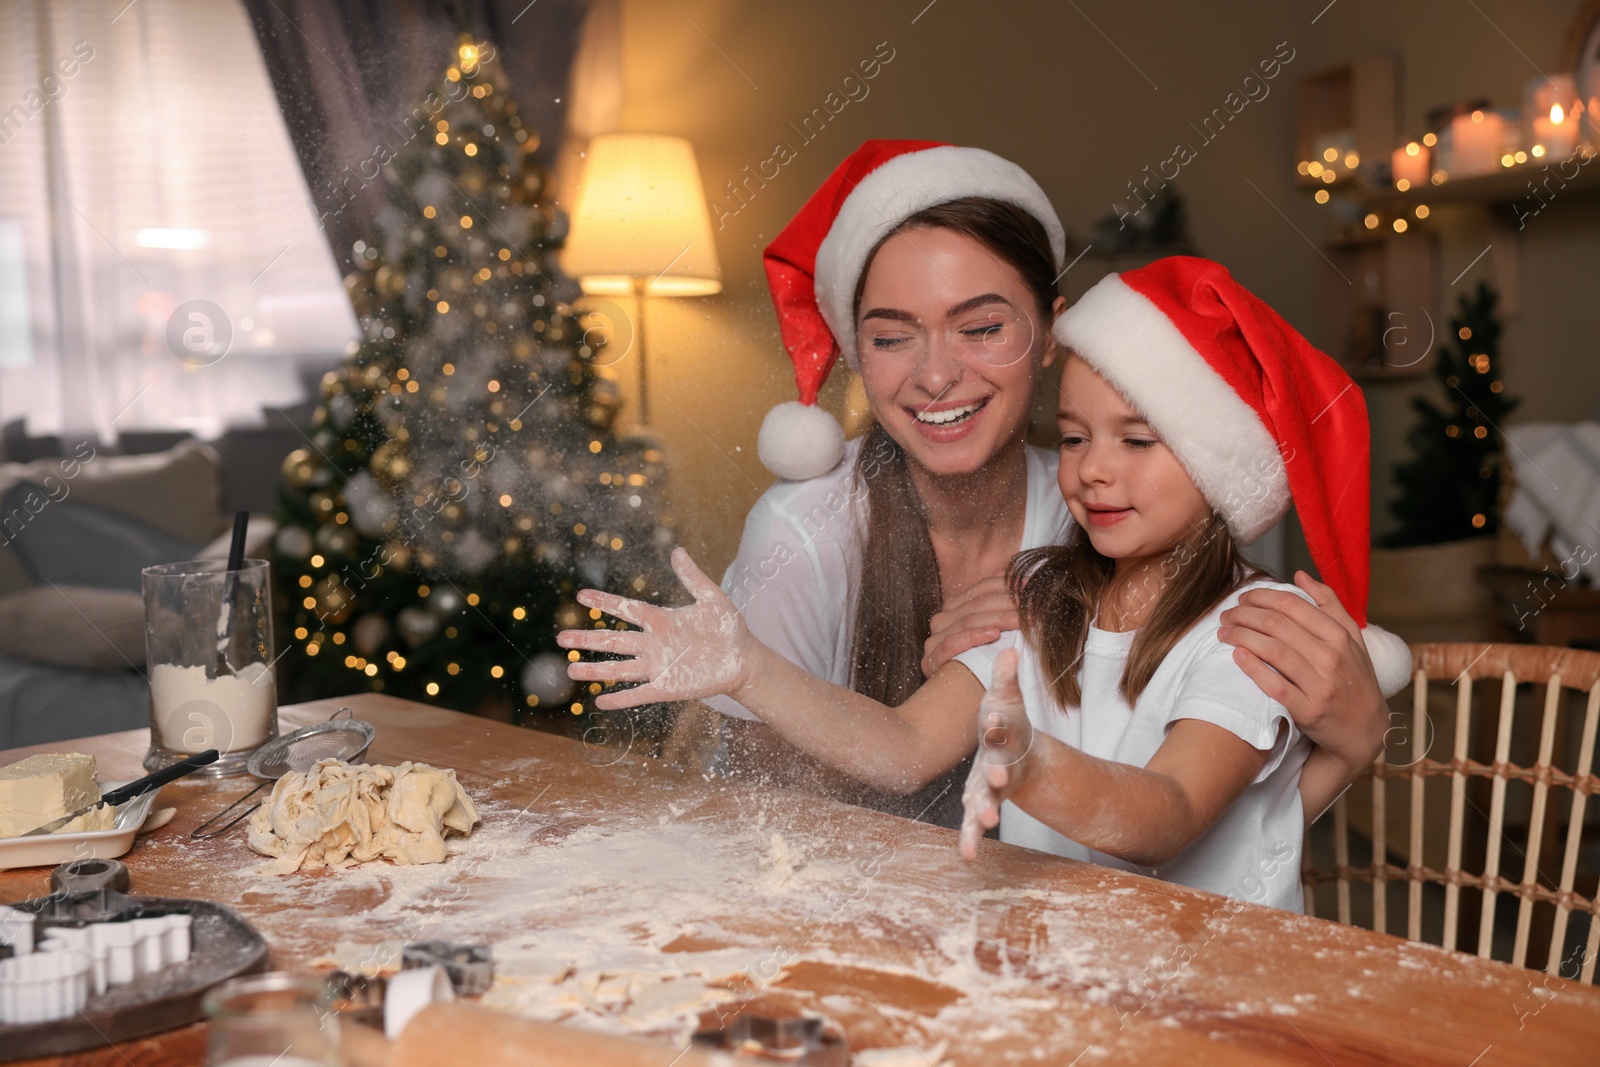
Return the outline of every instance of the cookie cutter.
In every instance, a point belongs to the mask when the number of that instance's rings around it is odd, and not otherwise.
[[[50,884],[53,893],[65,893],[73,896],[105,889],[118,893],[126,893],[130,886],[130,877],[126,865],[115,859],[85,858],[70,861],[59,865],[51,871]]]
[[[70,926],[74,927],[140,917],[143,911],[126,895],[130,885],[128,868],[120,861],[95,858],[84,858],[60,864],[50,872],[51,895],[30,902],[30,907],[41,927]]]
[[[193,914],[147,906],[124,895],[129,883],[126,866],[114,860],[80,859],[57,866],[51,873],[52,895],[0,910],[0,937],[10,949],[10,957],[0,962],[0,1023],[23,1024],[64,1019],[82,1010],[86,998],[188,961],[193,950]],[[59,996],[49,995],[58,986]]]
[[[776,1059],[802,1067],[847,1067],[849,1058],[847,1041],[839,1028],[821,1015],[777,1017],[742,1011],[724,1027],[699,1030],[691,1038],[694,1044],[723,1051],[741,1058]]]
[[[93,960],[87,953],[80,951],[61,951],[50,953],[33,953],[0,961],[0,1024],[25,1025],[56,1021],[82,1011],[90,992]]]
[[[494,969],[492,947],[485,945],[463,944],[440,940],[409,944],[402,949],[401,970],[407,970],[437,966],[443,968],[457,994],[467,996],[485,994],[493,984]]]

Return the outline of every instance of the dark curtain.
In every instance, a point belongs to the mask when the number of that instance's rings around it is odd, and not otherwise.
[[[327,240],[341,271],[351,270],[351,244],[368,236],[387,196],[381,172],[374,180],[351,180],[385,144],[397,150],[407,137],[399,121],[442,77],[457,37],[464,32],[494,46],[523,120],[540,135],[539,158],[548,164],[555,160],[563,127],[570,72],[587,8],[586,0],[462,0],[446,3],[417,0],[244,0]]]

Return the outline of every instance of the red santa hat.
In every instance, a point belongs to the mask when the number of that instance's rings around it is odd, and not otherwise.
[[[1058,267],[1064,255],[1065,233],[1046,195],[1022,168],[988,151],[927,141],[869,140],[843,162],[764,251],[765,267],[785,346],[793,362],[800,399],[780,404],[766,416],[758,440],[758,451],[768,470],[795,481],[820,475],[835,467],[843,456],[844,438],[836,419],[816,406],[817,395],[840,353],[856,369],[854,301],[858,282],[875,247],[907,218],[930,207],[960,198],[981,197],[1012,203],[1036,218],[1045,227]]]
[[[1055,339],[1089,363],[1140,412],[1182,463],[1201,492],[1242,544],[1256,540],[1295,506],[1314,564],[1362,630],[1383,691],[1390,696],[1409,682],[1412,658],[1403,640],[1367,622],[1370,552],[1370,443],[1364,395],[1347,373],[1215,262],[1195,257],[1169,257],[1138,269],[1105,277],[1056,320]]]

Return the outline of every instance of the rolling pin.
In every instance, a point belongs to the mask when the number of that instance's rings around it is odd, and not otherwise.
[[[563,1025],[526,1019],[477,1007],[469,1002],[434,1003],[417,1014],[394,1042],[384,1042],[388,1047],[387,1060],[370,1058],[379,1048],[365,1040],[361,1050],[347,1047],[352,1063],[384,1064],[388,1067],[434,1067],[446,1063],[471,1064],[475,1067],[535,1067],[581,1065],[585,1067],[661,1067],[670,1060],[674,1067],[733,1067],[733,1059],[722,1053],[693,1046],[674,1059],[677,1049],[630,1038],[601,1034]]]

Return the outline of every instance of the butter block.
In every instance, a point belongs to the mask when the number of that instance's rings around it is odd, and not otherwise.
[[[100,799],[96,763],[93,756],[79,753],[46,753],[29,757],[0,769],[0,837],[17,837]]]

